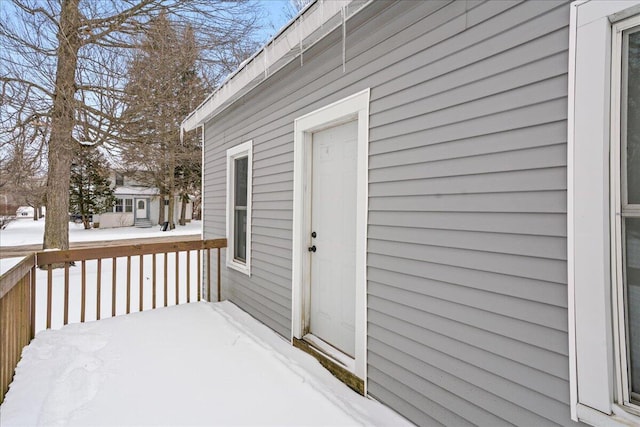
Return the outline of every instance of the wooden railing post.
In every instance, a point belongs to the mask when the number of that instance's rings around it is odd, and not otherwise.
[[[221,275],[220,264],[221,260],[220,249],[219,247],[217,250],[217,301],[220,302],[221,300]]]
[[[139,312],[143,311],[144,303],[144,255],[140,255],[139,258]]]
[[[177,250],[175,253],[175,305],[179,305],[179,292],[180,288],[179,271],[179,253]]]
[[[211,259],[210,250],[208,247],[207,252],[207,259],[206,263],[207,267],[207,289],[208,301],[210,302],[212,301],[211,294]]]
[[[201,289],[202,285],[201,276],[201,250],[198,250],[197,253],[197,301],[201,301]]]
[[[31,285],[31,326],[30,337],[32,340],[35,336],[36,322],[36,266],[35,262],[31,269],[30,277]]]

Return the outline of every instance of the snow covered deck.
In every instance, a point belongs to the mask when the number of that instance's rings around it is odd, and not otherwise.
[[[40,332],[23,353],[12,384],[0,411],[0,423],[3,427],[30,425],[110,426],[115,425],[410,425],[407,421],[379,403],[356,394],[323,369],[312,357],[296,349],[272,331],[229,302],[215,303],[200,302],[164,308]]]

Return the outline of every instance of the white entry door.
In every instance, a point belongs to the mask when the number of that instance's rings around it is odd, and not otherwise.
[[[357,121],[348,123],[313,133],[312,138],[311,210],[310,285],[309,331],[312,335],[321,339],[351,357],[355,356],[356,229],[357,139]]]
[[[136,202],[136,218],[139,219],[146,219],[147,217],[147,210],[146,199],[137,199]]]

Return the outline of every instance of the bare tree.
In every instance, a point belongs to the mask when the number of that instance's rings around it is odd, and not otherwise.
[[[246,0],[229,1],[221,0],[4,0],[0,12],[0,97],[0,148],[13,144],[16,139],[28,140],[43,147],[38,151],[47,154],[46,166],[48,170],[46,197],[47,213],[43,248],[68,248],[69,179],[73,154],[80,144],[115,144],[122,129],[120,118],[123,108],[123,89],[127,79],[126,73],[127,53],[158,14],[165,13],[183,25],[191,25],[195,40],[206,54],[200,57],[203,67],[217,72],[210,74],[210,84],[217,84],[221,71],[232,68],[237,60],[236,53],[251,49],[251,32],[256,27],[257,7]]]
[[[310,3],[314,0],[289,0],[283,7],[283,15],[289,19],[292,19],[297,16],[300,11]]]
[[[41,146],[18,136],[11,145],[3,148],[3,156],[0,160],[0,188],[4,192],[13,195],[13,200],[21,205],[31,206],[34,210],[34,220],[38,220],[41,215],[41,209],[44,203],[46,190],[46,172],[43,167],[42,160],[42,153],[34,149],[41,148]]]

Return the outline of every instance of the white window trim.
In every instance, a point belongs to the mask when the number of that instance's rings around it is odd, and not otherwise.
[[[253,167],[252,158],[252,141],[250,140],[236,146],[227,150],[227,174],[226,197],[226,234],[227,238],[226,259],[226,266],[250,276],[251,274],[251,231],[252,201],[252,171]],[[246,244],[246,262],[242,263],[235,261],[234,256],[234,221],[234,160],[245,156],[248,158],[247,195],[247,221]]]
[[[612,61],[612,94],[611,117],[612,128],[611,135],[611,198],[612,202],[611,217],[612,251],[612,264],[614,272],[612,277],[615,294],[613,302],[617,315],[614,319],[614,331],[618,332],[614,336],[616,344],[615,348],[616,372],[619,379],[617,390],[617,395],[624,405],[632,405],[637,413],[640,409],[637,404],[630,404],[629,385],[628,375],[622,373],[628,372],[626,335],[624,329],[625,320],[624,309],[624,284],[622,276],[622,261],[623,247],[622,224],[622,204],[626,202],[626,196],[621,195],[622,182],[625,178],[620,167],[621,163],[621,113],[620,109],[621,101],[620,93],[622,76],[621,61]],[[622,35],[625,30],[634,27],[640,26],[640,14],[632,17],[614,25],[612,37],[612,58],[622,58]]]
[[[294,172],[292,266],[292,338],[302,339],[306,321],[303,307],[308,307],[304,290],[308,286],[309,270],[309,225],[305,213],[309,211],[310,203],[310,194],[308,186],[310,179],[310,171],[307,166],[310,162],[312,133],[324,129],[354,120],[358,120],[357,151],[356,238],[355,352],[354,374],[364,380],[365,394],[367,389],[366,358],[366,266],[368,207],[368,154],[369,132],[369,106],[370,90],[366,89],[362,91],[296,119],[294,126]]]
[[[571,419],[595,425],[627,425],[640,423],[640,418],[616,402],[623,402],[621,356],[617,350],[620,338],[616,332],[618,324],[617,312],[618,296],[613,287],[616,282],[615,230],[617,198],[616,194],[618,170],[616,164],[616,125],[618,98],[615,73],[611,60],[615,44],[612,35],[613,23],[628,18],[630,13],[640,13],[640,0],[625,1],[577,1],[571,4],[569,64],[568,135],[568,231],[568,290],[570,386]]]

